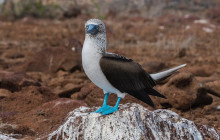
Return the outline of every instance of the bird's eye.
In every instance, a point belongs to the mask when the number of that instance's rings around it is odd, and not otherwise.
[[[97,26],[97,30],[101,29],[99,28],[101,27]]]
[[[86,26],[86,30],[88,30],[89,26]]]

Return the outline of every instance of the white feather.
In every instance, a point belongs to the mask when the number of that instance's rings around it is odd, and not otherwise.
[[[186,66],[186,64],[184,64],[179,66],[178,66],[165,71],[154,74],[150,74],[151,77],[156,81],[162,80],[163,79],[171,75],[181,68]]]
[[[122,93],[117,89],[113,86],[111,84],[107,79],[103,72],[102,71],[99,62],[103,54],[101,54],[100,50],[104,50],[105,52],[106,46],[106,36],[104,33],[102,36],[102,34],[98,37],[102,39],[103,40],[101,40],[96,37],[90,36],[91,35],[86,35],[82,51],[82,65],[86,74],[93,83],[106,92],[110,93],[114,93],[118,95],[118,97],[124,98],[126,94],[127,93]],[[91,23],[95,24],[96,23],[91,22],[90,25]],[[106,51],[105,53],[107,53]]]

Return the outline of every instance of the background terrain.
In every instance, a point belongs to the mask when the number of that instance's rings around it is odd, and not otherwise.
[[[85,75],[81,66],[81,51],[84,38],[84,25],[87,20],[91,18],[98,18],[103,20],[106,25],[107,30],[108,44],[107,51],[114,52],[129,57],[141,64],[147,72],[153,73],[186,63],[186,67],[181,69],[179,73],[160,83],[155,88],[167,97],[167,99],[161,99],[152,97],[157,107],[171,110],[188,119],[198,123],[212,126],[220,132],[220,28],[220,8],[219,1],[209,0],[134,0],[107,0],[101,3],[99,0],[83,1],[72,1],[68,0],[64,1],[48,0],[43,1],[13,0],[4,1],[0,0],[1,4],[0,25],[0,123],[0,133],[6,134],[15,138],[25,138],[30,139],[43,136],[47,134],[58,127],[67,113],[81,106],[100,106],[103,101],[103,96],[102,90],[93,85]],[[137,102],[152,110],[149,106],[128,95],[120,103]],[[114,105],[117,97],[111,94],[109,104]]]

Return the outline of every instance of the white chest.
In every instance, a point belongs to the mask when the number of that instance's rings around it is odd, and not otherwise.
[[[101,77],[99,77],[103,74],[100,67],[99,63],[101,56],[98,56],[100,55],[94,53],[91,49],[83,49],[82,54],[82,62],[83,68],[86,74],[92,82],[96,84],[96,85],[100,83],[101,83],[101,79],[104,79]]]
[[[100,88],[108,92],[118,93],[117,92],[119,91],[113,87],[108,81],[102,71],[100,66],[99,62],[102,56],[100,53],[98,53],[96,49],[92,46],[93,44],[89,42],[84,42],[84,44],[82,52],[82,63],[84,70],[86,74],[92,82],[98,86]]]

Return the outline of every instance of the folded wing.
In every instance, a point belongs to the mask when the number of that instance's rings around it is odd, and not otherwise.
[[[158,96],[161,97],[165,98],[165,97],[153,89],[152,89],[156,84],[155,82],[149,74],[143,70],[141,66],[137,63],[130,59],[127,59],[126,57],[111,53],[109,53],[105,55],[100,59],[100,65],[103,72],[110,83],[117,89],[121,92],[123,93],[127,93],[150,105],[153,107],[155,106],[148,95]]]

